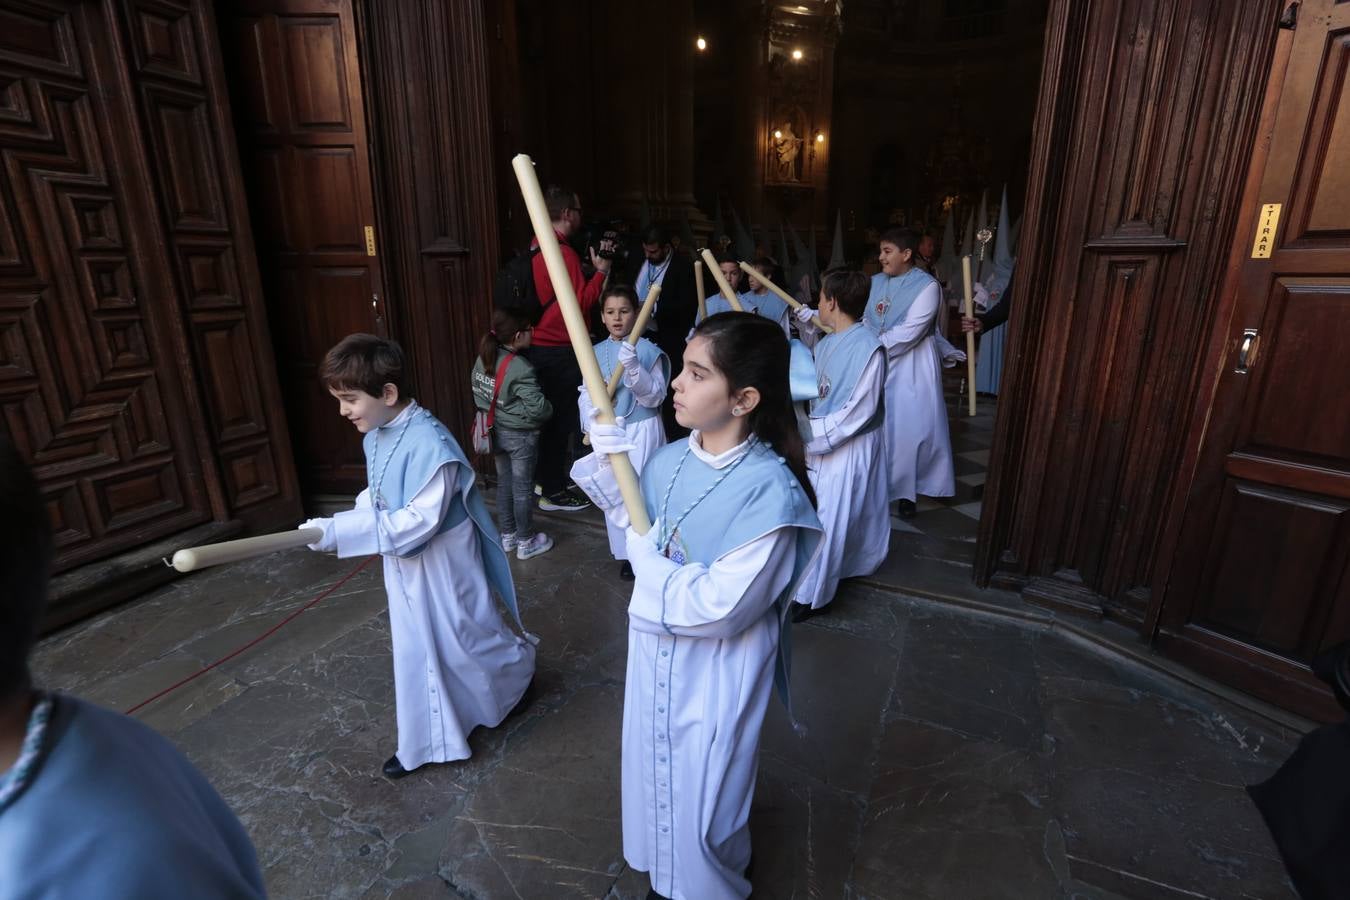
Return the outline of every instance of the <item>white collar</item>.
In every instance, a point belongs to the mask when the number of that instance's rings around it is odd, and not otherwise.
[[[691,451],[697,459],[715,469],[722,469],[734,462],[748,450],[752,437],[729,449],[720,454],[714,455],[705,450],[701,445],[700,432],[694,429],[688,439]]]
[[[402,425],[414,415],[420,408],[415,400],[410,400],[406,408],[394,418],[380,428],[388,428]]]

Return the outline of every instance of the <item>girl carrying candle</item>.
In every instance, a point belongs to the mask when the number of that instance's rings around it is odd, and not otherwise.
[[[711,900],[748,897],[751,845],[748,822],[757,769],[759,739],[773,681],[786,685],[788,602],[819,541],[820,530],[789,393],[789,347],[776,324],[753,314],[732,312],[710,317],[696,328],[684,354],[684,370],[672,383],[678,423],[693,430],[689,439],[660,448],[643,468],[640,486],[653,527],[646,536],[627,529],[627,550],[637,579],[629,607],[629,643],[622,744],[622,810],[625,858],[632,867],[648,873],[655,895]],[[617,525],[628,522],[606,455],[630,450],[635,444],[624,426],[591,425],[595,453],[577,462],[573,477]]]

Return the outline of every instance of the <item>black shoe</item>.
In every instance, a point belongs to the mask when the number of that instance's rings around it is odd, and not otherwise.
[[[527,709],[535,696],[535,681],[533,677],[515,706],[511,709],[503,720],[504,721],[517,715]]]
[[[626,560],[621,562],[621,565],[619,569],[619,576],[622,581],[635,581],[635,575],[630,563]]]
[[[916,505],[914,501],[906,499],[902,499],[898,501],[898,514],[900,518],[905,520],[912,519],[916,513]]]
[[[817,616],[825,614],[829,611],[829,605],[815,608],[801,604],[795,604],[796,608],[793,610],[792,617],[793,623],[801,623]]]
[[[582,511],[592,506],[589,502],[579,498],[569,492],[564,490],[551,495],[541,497],[538,502],[538,507],[543,511],[576,512]]]
[[[411,770],[405,769],[398,759],[396,754],[385,761],[382,767],[382,774],[386,777],[392,780],[397,780],[402,778],[409,774]]]
[[[645,900],[668,900],[670,899],[658,893],[653,889],[649,889],[649,892]]]

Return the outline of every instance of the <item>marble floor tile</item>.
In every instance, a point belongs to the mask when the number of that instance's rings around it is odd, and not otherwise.
[[[1299,735],[1148,667],[1032,619],[1015,593],[976,589],[971,580],[972,543],[896,531],[890,556],[876,575],[844,581],[827,614],[794,628],[794,700],[801,736],[774,699],[765,723],[757,791],[750,811],[757,898],[1292,897],[1272,843],[1242,787],[1268,776],[1294,747]],[[396,739],[387,614],[379,565],[372,565],[268,639],[145,708],[137,715],[175,742],[205,773],[240,817],[256,844],[270,893],[275,898],[646,898],[647,879],[625,863],[619,825],[619,743],[626,653],[628,584],[619,582],[600,523],[581,516],[540,518],[558,544],[549,554],[513,566],[527,628],[540,637],[536,678],[526,703],[497,728],[474,731],[468,761],[427,767],[394,783],[378,774]],[[258,636],[350,572],[355,562],[296,551],[193,575],[44,640],[33,659],[37,681],[122,709],[189,675]],[[961,509],[937,508],[923,515],[948,515],[975,524]]]

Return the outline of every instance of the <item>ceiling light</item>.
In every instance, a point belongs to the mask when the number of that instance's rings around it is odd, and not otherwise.
[[[705,51],[707,48],[707,43],[706,39],[702,36],[698,36],[695,43],[696,47],[699,51]]]

